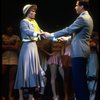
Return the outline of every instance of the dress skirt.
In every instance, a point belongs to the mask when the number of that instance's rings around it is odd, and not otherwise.
[[[27,43],[23,43],[20,51],[18,65],[16,76],[15,82],[14,89],[29,88],[38,87],[44,87],[44,83],[43,76],[45,74],[41,67],[39,58],[38,51],[37,47],[36,42],[25,42]]]

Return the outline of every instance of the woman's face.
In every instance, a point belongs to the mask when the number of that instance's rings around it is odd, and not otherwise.
[[[27,16],[28,17],[32,19],[34,19],[36,14],[36,11],[34,9],[30,11]]]

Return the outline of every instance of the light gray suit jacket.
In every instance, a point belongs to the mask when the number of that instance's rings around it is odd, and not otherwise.
[[[93,21],[91,17],[88,12],[89,11],[84,11],[84,12],[80,14],[77,18],[70,26],[63,29],[59,31],[57,31],[51,34],[56,38],[69,34],[70,35],[74,33],[75,33],[75,35],[72,40],[71,45],[71,55],[72,59],[74,57],[88,57],[90,53],[90,51],[89,40],[93,30]],[[52,37],[51,38],[52,40]]]

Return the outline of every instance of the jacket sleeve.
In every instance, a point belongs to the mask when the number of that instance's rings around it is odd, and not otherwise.
[[[54,32],[53,34],[55,38],[56,38],[69,34],[70,35],[79,31],[84,27],[85,23],[84,19],[82,17],[78,17],[70,26],[58,31]]]

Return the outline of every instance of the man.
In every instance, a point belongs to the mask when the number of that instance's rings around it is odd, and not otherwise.
[[[59,31],[55,32],[51,34],[47,32],[44,32],[44,35],[50,39],[53,40],[56,38],[66,35],[70,35],[74,34],[73,41],[72,39],[71,46],[71,57],[72,69],[72,73],[74,89],[76,100],[89,100],[89,93],[87,85],[86,74],[86,70],[87,58],[89,57],[90,51],[89,41],[93,28],[93,21],[87,10],[88,10],[89,5],[89,1],[87,0],[77,0],[75,8],[77,14],[79,14],[79,15],[73,23],[69,26]]]

